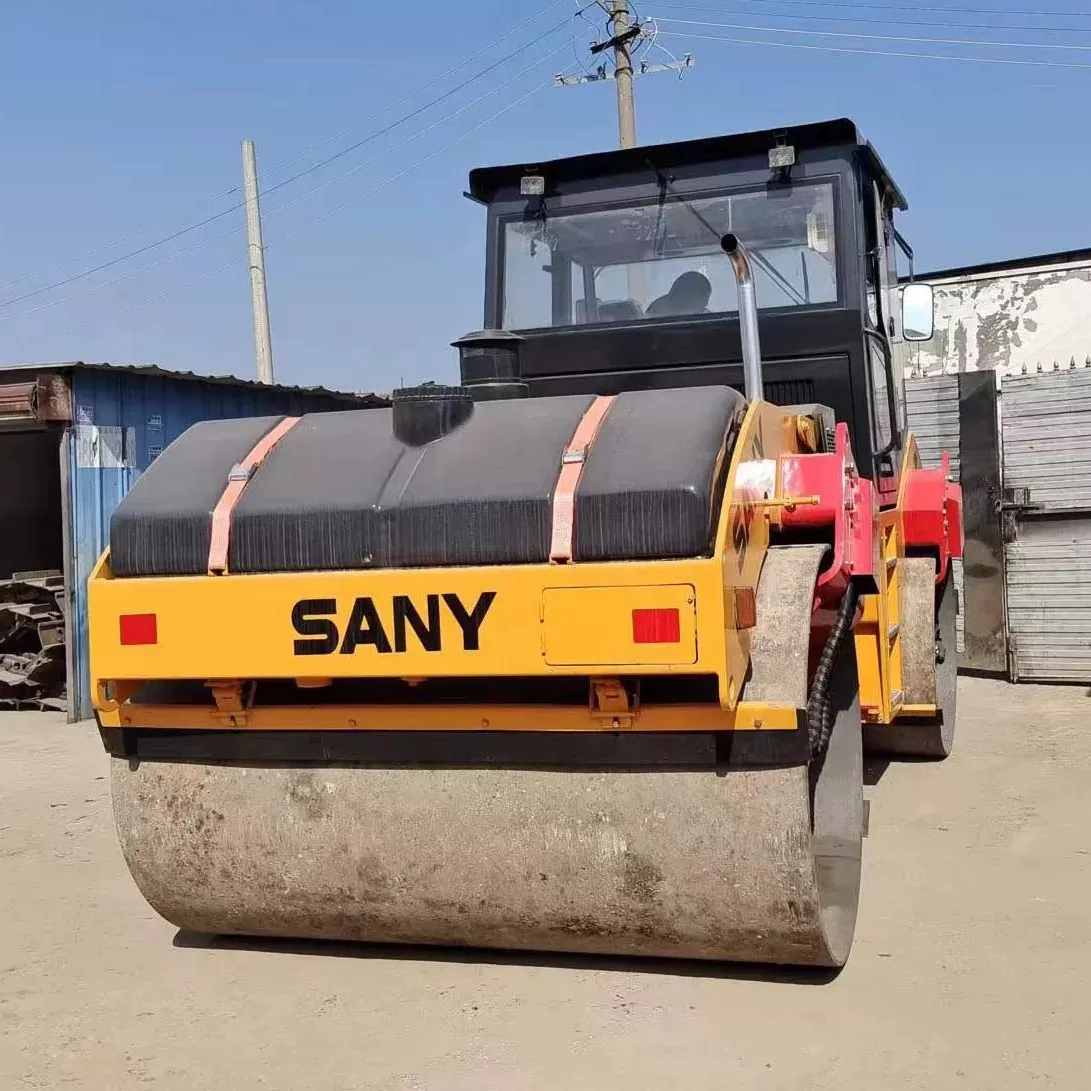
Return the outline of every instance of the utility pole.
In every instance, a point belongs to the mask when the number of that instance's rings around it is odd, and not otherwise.
[[[690,54],[685,54],[682,60],[672,58],[669,63],[650,64],[645,56],[640,63],[639,70],[634,72],[632,57],[633,45],[645,38],[648,24],[632,24],[629,0],[599,0],[599,5],[608,14],[607,38],[590,46],[590,54],[595,57],[612,50],[614,62],[612,71],[603,63],[595,71],[573,76],[557,75],[553,82],[562,87],[614,79],[616,86],[620,147],[624,149],[636,147],[637,143],[633,81],[635,76],[673,70],[681,77],[693,62]],[[629,298],[643,308],[646,303],[645,271],[641,263],[626,265],[626,272]],[[655,35],[654,31],[646,37],[654,47]]]
[[[267,299],[265,265],[259,202],[255,148],[253,140],[244,140],[242,144],[244,191],[246,210],[249,268],[252,292],[253,319],[258,378],[261,383],[273,384],[273,367],[270,324]]]
[[[640,30],[636,28],[636,34],[632,35],[628,0],[612,0],[610,15],[615,63],[614,67],[617,97],[620,144],[622,148],[634,148],[637,144],[633,87],[633,72],[630,49],[630,43],[633,37],[639,36]]]
[[[680,78],[694,63],[691,54],[685,54],[681,60],[672,58],[668,63],[650,64],[645,56],[635,71],[632,60],[633,44],[645,39],[655,46],[655,32],[648,33],[648,24],[632,24],[629,0],[607,0],[602,0],[601,4],[608,16],[607,28],[609,37],[590,46],[591,55],[596,57],[608,51],[613,52],[614,62],[612,69],[602,63],[593,71],[571,76],[557,75],[553,80],[557,86],[564,87],[610,80],[616,83],[620,145],[624,149],[633,147],[637,144],[633,81],[636,76],[676,70]]]

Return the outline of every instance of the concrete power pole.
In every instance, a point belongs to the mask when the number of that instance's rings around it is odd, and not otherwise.
[[[617,97],[620,145],[623,149],[637,146],[633,85],[633,72],[630,49],[631,38],[630,14],[628,0],[612,0],[610,15],[612,31],[612,39],[615,61],[615,78]]]
[[[252,140],[243,140],[242,147],[244,190],[246,213],[249,265],[252,293],[253,318],[258,380],[269,385],[274,382],[270,324],[268,308],[264,254],[260,214],[255,147]]]
[[[682,59],[660,64],[649,64],[647,58],[641,59],[639,72],[634,72],[631,48],[645,36],[645,26],[632,24],[629,0],[602,0],[600,4],[608,14],[608,38],[589,46],[593,58],[612,51],[614,62],[611,70],[603,63],[596,70],[578,75],[556,75],[554,81],[557,86],[565,87],[614,79],[616,86],[620,147],[625,149],[637,146],[633,81],[635,76],[674,70],[681,75],[692,66],[693,60],[688,52]],[[644,269],[641,264],[627,265],[628,297],[643,307],[646,301]]]
[[[613,79],[616,85],[620,147],[632,148],[637,144],[633,82],[635,77],[667,71],[677,71],[680,78],[694,63],[691,54],[685,54],[681,60],[673,59],[667,63],[651,64],[646,57],[640,61],[639,70],[633,70],[632,53],[634,44],[646,40],[647,30],[645,25],[633,25],[629,0],[609,0],[609,8],[603,0],[602,5],[608,16],[609,37],[590,46],[591,57],[597,57],[607,52],[613,52],[614,63],[612,68],[600,63],[594,71],[576,75],[557,74],[554,79],[556,85],[562,87],[593,83]],[[654,45],[654,33],[650,39]]]

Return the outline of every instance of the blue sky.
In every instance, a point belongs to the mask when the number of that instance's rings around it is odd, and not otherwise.
[[[265,198],[264,210],[276,377],[285,382],[385,391],[401,381],[454,378],[453,338],[481,324],[483,213],[461,196],[471,166],[588,152],[616,143],[615,93],[609,84],[560,89],[544,86],[554,72],[576,65],[603,21],[597,8],[553,34],[537,37],[576,10],[574,0],[562,3],[439,85],[425,83],[547,6],[547,0],[472,0],[381,5],[353,0],[72,0],[0,5],[0,80],[4,101],[0,191],[0,362],[77,359],[156,363],[186,370],[254,374],[243,215],[236,209],[240,139],[255,139],[264,189],[373,132],[529,42],[533,44],[444,103]],[[1091,152],[1082,132],[1091,84],[1091,0],[920,0],[815,6],[758,0],[639,1],[639,14],[660,17],[661,45],[697,58],[686,78],[652,75],[637,81],[639,138],[650,143],[848,115],[877,146],[912,204],[903,224],[923,270],[1090,245],[1085,210]],[[1082,68],[952,62],[728,43],[725,37],[892,52],[931,52],[1087,65]],[[172,242],[51,291],[38,291],[224,210],[228,214]],[[1047,43],[1085,49],[1003,49],[890,40],[911,37]],[[786,32],[819,29],[857,37],[813,37]],[[778,26],[784,34],[736,29]]]

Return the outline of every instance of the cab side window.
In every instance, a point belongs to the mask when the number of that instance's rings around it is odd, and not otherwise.
[[[867,302],[869,327],[879,333],[878,337],[870,335],[866,338],[870,380],[873,429],[873,445],[876,452],[891,448],[897,436],[897,426],[892,414],[891,386],[893,382],[892,367],[892,346],[898,335],[896,312],[897,279],[894,270],[893,238],[882,195],[878,187],[872,185],[872,209],[868,233],[867,282]]]

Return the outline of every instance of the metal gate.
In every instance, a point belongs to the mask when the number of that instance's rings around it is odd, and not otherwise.
[[[1030,681],[1091,682],[1091,369],[1078,369],[1004,378],[1002,410],[1004,469],[1004,530],[1007,576],[1007,609],[1012,679]]]
[[[911,379],[906,380],[906,413],[908,426],[916,438],[924,466],[938,466],[945,450],[951,458],[951,476],[963,486],[965,558],[952,564],[952,574],[958,595],[957,646],[960,667],[995,673],[1008,673],[1008,663],[1004,603],[1004,565],[1000,519],[997,513],[1000,499],[1000,465],[995,374],[989,370]]]

